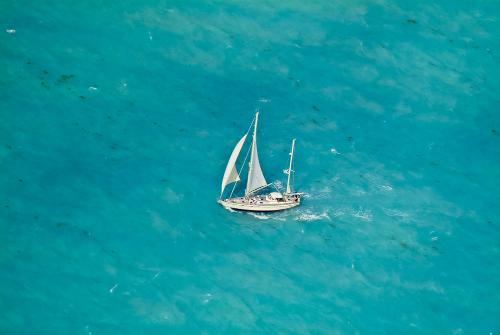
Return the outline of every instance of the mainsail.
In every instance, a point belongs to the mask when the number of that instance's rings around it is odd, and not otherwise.
[[[258,189],[262,187],[267,186],[267,183],[263,174],[259,161],[257,149],[256,136],[258,120],[258,111],[256,114],[255,121],[253,137],[249,167],[248,177],[247,184],[245,192],[245,195],[247,195]]]
[[[247,136],[246,133],[239,141],[236,145],[232,152],[226,167],[224,175],[222,180],[221,191],[221,197],[225,187],[229,184],[241,180],[235,166],[236,161],[244,143]]]

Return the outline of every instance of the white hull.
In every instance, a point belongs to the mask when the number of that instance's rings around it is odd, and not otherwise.
[[[258,212],[270,212],[279,211],[295,207],[300,205],[300,195],[295,197],[279,201],[267,198],[262,197],[242,198],[244,197],[220,200],[218,201],[223,207],[235,210]]]

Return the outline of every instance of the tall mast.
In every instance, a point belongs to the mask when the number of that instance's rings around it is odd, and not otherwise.
[[[254,129],[253,134],[251,151],[251,155],[249,163],[249,168],[248,172],[247,185],[245,192],[245,195],[248,195],[250,191],[251,177],[253,169],[252,169],[255,157],[255,151],[254,149],[256,141],[256,135],[258,123],[258,119],[259,113],[257,110],[255,117]]]
[[[290,159],[288,172],[287,185],[286,193],[288,194],[291,193],[290,180],[291,175],[292,171],[292,167],[294,151],[295,139],[293,139],[292,142],[292,146],[290,154]]]

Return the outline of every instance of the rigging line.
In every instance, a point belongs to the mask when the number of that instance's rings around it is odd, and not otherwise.
[[[248,195],[253,194],[256,192],[268,187],[274,184],[270,183],[269,184],[262,186],[248,193]]]
[[[241,175],[241,173],[245,165],[249,153],[252,146],[250,146],[247,151],[245,158],[238,173],[238,175]],[[246,135],[248,136],[249,133],[255,121],[255,117],[254,117],[247,131]],[[231,198],[238,182],[237,180],[234,184],[231,192],[229,198]]]
[[[274,181],[273,183],[271,183],[274,188],[277,192],[281,192],[280,191],[276,185]]]

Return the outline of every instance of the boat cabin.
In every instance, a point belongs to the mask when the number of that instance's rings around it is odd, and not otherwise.
[[[265,200],[271,201],[284,202],[285,200],[282,194],[278,192],[270,192],[266,197],[267,199]]]

